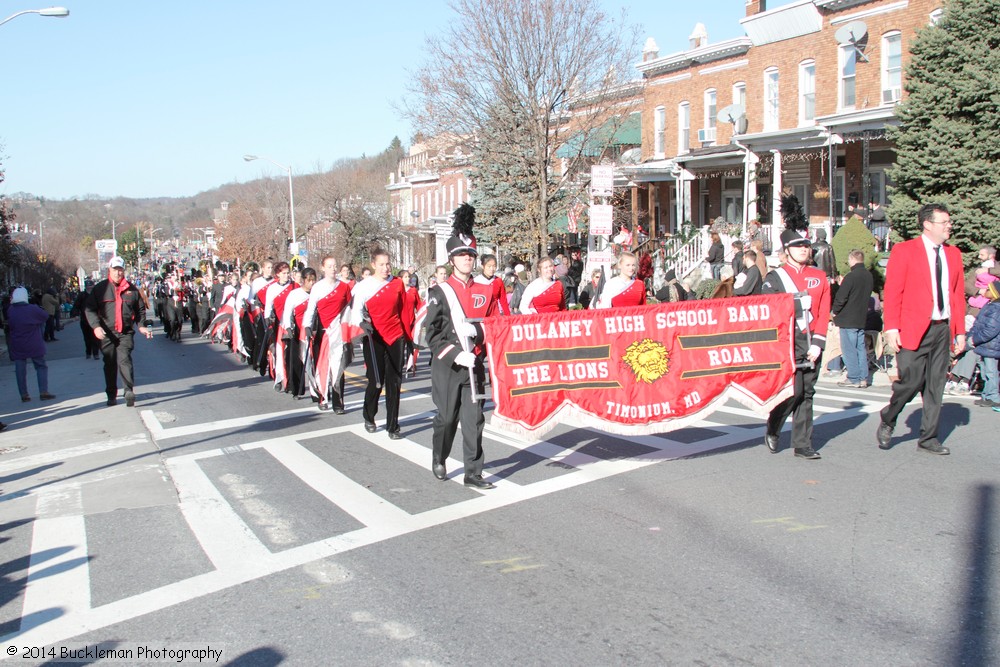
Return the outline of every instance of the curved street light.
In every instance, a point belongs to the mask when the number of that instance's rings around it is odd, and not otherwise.
[[[47,17],[58,17],[60,18],[68,16],[70,12],[67,8],[61,7],[49,7],[51,8],[28,10],[24,10],[16,13],[8,17],[2,21],[0,21],[0,26],[20,16],[27,14],[36,14]]]
[[[293,254],[298,254],[298,250],[296,236],[294,202],[292,175],[291,166],[287,167],[267,157],[247,154],[243,156],[244,161],[251,162],[260,159],[271,163],[283,170],[287,171],[289,192],[290,206],[291,232],[292,246],[295,251]]]

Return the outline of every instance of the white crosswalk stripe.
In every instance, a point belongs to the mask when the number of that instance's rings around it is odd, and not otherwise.
[[[483,434],[497,446],[531,454],[554,466],[536,466],[543,478],[536,481],[519,480],[517,474],[504,477],[486,475],[499,486],[488,493],[462,487],[462,499],[418,512],[407,511],[324,460],[302,441],[333,443],[348,436],[360,439],[422,470],[418,473],[430,481],[430,449],[413,438],[419,433],[426,440],[430,430],[409,428],[426,424],[433,413],[422,412],[400,418],[405,438],[392,441],[383,430],[369,435],[360,424],[341,424],[302,433],[168,457],[164,461],[178,494],[179,509],[214,570],[98,607],[91,607],[86,528],[81,507],[80,486],[62,485],[38,494],[39,518],[35,524],[21,630],[3,639],[24,642],[51,643],[319,559],[403,535],[673,459],[759,440],[761,433],[746,424],[763,424],[763,416],[729,403],[719,409],[714,418],[693,425],[705,432],[699,440],[687,443],[681,432],[627,438],[628,443],[643,450],[627,456],[614,456],[614,437],[593,431],[578,439],[563,437],[529,443],[487,426]],[[209,461],[225,467],[230,456],[261,451],[326,501],[362,525],[331,537],[276,550],[266,545],[220,487],[220,479],[205,472]],[[255,416],[165,428],[151,411],[141,415],[156,442],[198,437],[208,432],[252,431],[255,426],[316,412],[310,407]],[[821,387],[816,400],[817,423],[833,422],[880,409],[888,395],[865,390]],[[453,458],[447,461],[453,483],[462,484],[462,462]],[[581,451],[583,443],[611,442]],[[269,493],[265,483],[252,493]]]

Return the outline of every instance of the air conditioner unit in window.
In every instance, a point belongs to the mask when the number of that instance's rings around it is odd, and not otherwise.
[[[716,138],[716,128],[704,128],[698,130],[698,141],[702,143],[710,143],[715,142]]]
[[[901,97],[901,89],[900,87],[883,90],[883,103],[885,104],[892,103],[900,101]]]

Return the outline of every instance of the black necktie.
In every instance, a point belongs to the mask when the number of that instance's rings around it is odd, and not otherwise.
[[[935,249],[936,256],[935,267],[935,271],[937,294],[937,307],[942,316],[945,310],[945,305],[943,293],[943,270],[940,246],[936,246]]]

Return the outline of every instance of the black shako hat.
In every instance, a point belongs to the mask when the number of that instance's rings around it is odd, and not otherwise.
[[[475,257],[479,257],[476,247],[476,240],[473,234],[473,229],[475,218],[475,208],[468,203],[464,203],[453,212],[453,235],[447,240],[446,245],[449,258],[459,254],[470,254]]]
[[[786,248],[796,246],[811,246],[811,242],[809,238],[803,236],[800,232],[790,229],[786,229],[781,233],[780,238],[782,246]]]

